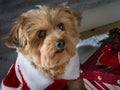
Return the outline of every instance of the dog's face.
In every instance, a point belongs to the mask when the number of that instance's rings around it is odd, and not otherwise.
[[[22,14],[20,17],[18,17],[12,30],[9,35],[6,36],[6,42],[7,46],[14,48],[15,48],[20,52],[29,58],[34,65],[39,69],[42,67],[48,68],[61,67],[67,64],[72,56],[75,54],[75,49],[79,36],[78,29],[79,29],[81,17],[79,13],[72,10],[66,5],[61,4],[63,5],[51,6],[39,6],[39,8],[38,9],[34,9]]]

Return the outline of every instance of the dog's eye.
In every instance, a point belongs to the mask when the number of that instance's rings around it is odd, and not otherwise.
[[[46,31],[44,30],[42,30],[38,32],[38,37],[41,38],[45,38],[46,34]]]
[[[59,23],[57,26],[60,30],[64,31],[65,28],[63,23]]]

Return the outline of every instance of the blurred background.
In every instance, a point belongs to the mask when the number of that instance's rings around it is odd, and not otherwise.
[[[17,54],[16,53],[14,49],[9,49],[4,45],[4,41],[2,38],[8,33],[9,33],[13,25],[14,20],[22,13],[27,11],[28,10],[35,8],[36,8],[35,5],[42,5],[55,4],[59,4],[64,2],[68,2],[68,5],[74,9],[77,10],[82,13],[83,18],[82,19],[81,25],[80,32],[88,30],[101,26],[114,22],[119,21],[120,19],[120,0],[0,0],[0,82],[2,79],[6,74],[8,70],[11,65],[16,59]],[[87,57],[91,54],[86,54],[86,52],[83,53],[87,55]],[[81,44],[83,45],[89,42],[85,42]],[[84,50],[79,53],[81,53],[86,50]]]

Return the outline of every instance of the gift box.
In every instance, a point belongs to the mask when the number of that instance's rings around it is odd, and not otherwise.
[[[120,90],[120,69],[119,54],[120,48],[116,49],[116,47],[120,47],[120,45],[119,44],[116,44],[116,39],[115,41],[111,43],[112,42],[106,42],[102,43],[102,44],[99,48],[85,63],[81,65],[81,77],[83,78],[85,85],[86,89],[89,90]],[[117,42],[118,43],[118,39]],[[119,42],[120,44],[120,41]]]

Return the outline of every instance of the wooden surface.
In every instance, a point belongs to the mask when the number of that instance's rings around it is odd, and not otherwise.
[[[119,21],[106,25],[99,27],[89,30],[83,31],[85,32],[80,32],[80,39],[85,39],[95,35],[103,34],[114,28],[120,28],[120,21]]]

